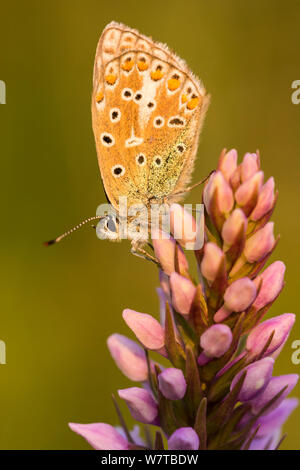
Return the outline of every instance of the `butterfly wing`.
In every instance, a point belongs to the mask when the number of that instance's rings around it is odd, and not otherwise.
[[[183,61],[169,51],[167,47],[141,35],[136,31],[112,22],[105,29],[99,41],[95,58],[92,104],[93,127],[96,143],[99,165],[106,193],[113,206],[117,208],[119,196],[127,196],[129,205],[139,203],[148,204],[149,200],[164,198],[172,199],[173,195],[184,189],[190,177],[197,149],[198,139],[207,106],[209,101],[204,88],[201,83],[191,72]]]

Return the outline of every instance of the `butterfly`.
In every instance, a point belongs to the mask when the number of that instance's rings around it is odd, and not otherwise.
[[[142,204],[147,208],[154,204],[177,202],[189,188],[187,186],[191,177],[198,145],[199,136],[210,99],[201,81],[193,74],[184,61],[163,44],[157,42],[122,24],[111,22],[104,29],[98,43],[94,65],[92,101],[92,122],[100,171],[107,199],[118,215],[120,197],[126,197],[128,206]],[[108,218],[102,224],[102,237],[113,240],[118,239],[116,228]],[[141,249],[138,240],[132,238],[132,251],[136,253]]]

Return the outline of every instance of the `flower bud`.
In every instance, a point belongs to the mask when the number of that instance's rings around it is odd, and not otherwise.
[[[276,261],[266,268],[254,281],[259,291],[258,295],[253,304],[253,308],[257,311],[261,309],[265,306],[274,301],[281,291],[284,285],[284,279],[285,267],[284,263],[280,261]]]
[[[212,205],[215,191],[217,191],[217,198],[216,202],[218,211],[224,214],[230,212],[233,206],[234,200],[232,190],[221,172],[217,171],[211,175],[207,184],[204,190],[203,197],[206,208],[208,213],[211,215],[214,209],[213,204]]]
[[[241,164],[241,178],[242,182],[244,182],[251,178],[253,175],[259,171],[259,161],[257,155],[257,154],[246,153]]]
[[[244,213],[241,209],[237,208],[232,212],[224,223],[222,230],[222,237],[224,242],[227,246],[231,246],[235,244],[240,236],[242,230],[245,237],[247,226],[247,218]]]
[[[255,284],[248,277],[244,277],[233,282],[226,290],[224,296],[225,307],[229,310],[236,312],[241,312],[247,309],[251,305],[255,298],[257,293]]]
[[[255,424],[260,426],[256,435],[258,437],[262,437],[267,435],[271,435],[274,430],[280,428],[288,418],[292,412],[298,405],[298,400],[295,398],[287,398],[275,409],[271,413],[261,416]]]
[[[126,308],[123,312],[123,317],[128,326],[129,326],[139,340],[145,347],[149,349],[156,350],[161,349],[164,345],[164,331],[162,327],[158,321],[149,314],[141,313]]]
[[[203,245],[204,237],[204,212],[199,221],[197,216],[198,225],[193,215],[181,206],[182,205],[176,204],[172,204],[170,207],[170,228],[174,238],[180,244],[187,249],[196,249],[196,241],[197,243],[197,249],[201,249]]]
[[[77,423],[69,423],[70,429],[85,438],[92,447],[97,450],[128,450],[129,446],[128,441],[112,426],[108,424],[102,423],[81,424]]]
[[[122,371],[125,376],[134,381],[143,381],[147,380],[148,374],[148,368],[144,350],[136,343],[130,339],[120,334],[113,334],[108,338],[107,343],[110,352],[119,369]]]
[[[158,415],[158,407],[151,394],[147,390],[140,388],[136,387],[132,387],[126,389],[118,390],[118,393],[121,399],[124,399],[134,419],[141,422],[146,424],[150,424],[154,423]]]
[[[227,325],[223,324],[219,324],[217,325],[213,325],[206,330],[201,336],[200,341],[200,346],[204,349],[204,354],[208,357],[214,358],[218,358],[222,356],[229,348],[231,344],[232,340],[232,334],[231,330]]]
[[[182,370],[175,368],[168,368],[159,374],[158,379],[159,388],[164,397],[171,400],[178,400],[183,398],[186,392],[187,385]]]
[[[224,262],[225,256],[222,250],[213,242],[205,243],[204,252],[204,256],[201,263],[201,270],[203,275],[208,281],[213,282],[216,278],[222,263]]]
[[[213,359],[210,357],[206,356],[206,355],[203,350],[202,353],[198,356],[197,361],[197,362],[199,366],[203,366],[210,362]]]
[[[278,444],[280,441],[281,434],[281,430],[279,429],[275,429],[271,434],[263,437],[253,439],[250,445],[249,450],[274,450],[277,448]]]
[[[258,414],[278,393],[286,387],[287,387],[281,395],[272,405],[267,408],[266,413],[269,414],[273,410],[279,406],[280,404],[293,389],[297,383],[299,378],[298,374],[290,374],[274,377],[272,377],[264,391],[258,394],[251,402],[251,409],[254,414]]]
[[[250,333],[247,339],[246,348],[249,352],[251,357],[255,357],[261,353],[272,333],[274,332],[272,340],[264,354],[264,356],[268,356],[278,349],[286,340],[295,321],[295,315],[290,313],[271,318],[256,326]]]
[[[168,450],[198,450],[199,446],[199,439],[197,434],[193,428],[189,427],[182,427],[173,432],[168,441]]]
[[[272,176],[263,186],[260,192],[257,203],[250,216],[250,219],[254,221],[258,221],[272,209],[275,201],[274,188],[275,184]]]
[[[174,239],[167,234],[159,230],[153,230],[152,235],[152,239],[155,255],[161,265],[164,272],[168,275],[175,271],[175,251],[176,243]],[[178,260],[180,272],[184,272],[188,270],[188,263],[181,247],[178,245]],[[165,236],[170,238],[162,238]]]
[[[232,314],[232,310],[230,310],[224,305],[218,309],[214,316],[214,320],[216,323],[220,323]]]
[[[257,202],[259,192],[262,186],[264,176],[263,172],[259,172],[254,174],[251,178],[246,180],[237,190],[235,194],[235,198],[239,206],[241,206],[248,214],[250,210],[252,211],[255,206]]]
[[[239,164],[231,176],[230,180],[230,184],[234,191],[236,191],[239,186],[240,186],[241,182],[241,167]]]
[[[253,399],[257,394],[265,389],[272,375],[273,368],[274,364],[274,359],[267,357],[255,362],[251,364],[246,367],[236,375],[232,382],[231,387],[231,391],[246,370],[247,373],[239,394],[239,400],[243,402]]]
[[[159,278],[161,286],[161,287],[163,290],[167,300],[169,301],[170,299],[170,292],[169,277],[164,271],[160,270],[159,273]]]
[[[192,303],[196,292],[196,288],[193,283],[193,282],[175,272],[170,275],[170,281],[172,296],[172,304],[176,311],[182,314],[189,314]]]
[[[273,222],[269,222],[262,228],[256,232],[247,240],[245,245],[244,254],[246,258],[249,263],[253,263],[261,260],[265,257],[270,253],[274,246],[275,242],[273,231],[274,224]]]
[[[156,289],[159,298],[159,302],[160,320],[160,324],[163,325],[165,324],[165,320],[166,304],[166,300],[167,302],[166,296],[162,288],[160,287]]]
[[[229,182],[231,177],[233,174],[237,166],[237,161],[238,155],[236,149],[232,149],[226,153],[224,151],[221,155],[218,165],[218,170],[220,170],[225,178],[227,182]]]

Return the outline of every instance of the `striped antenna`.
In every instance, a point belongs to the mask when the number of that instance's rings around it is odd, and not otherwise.
[[[86,219],[76,226],[72,228],[56,238],[49,241],[45,242],[44,243],[45,246],[49,246],[55,244],[59,242],[64,238],[73,232],[80,228],[87,223],[94,220],[99,220],[105,218],[102,216],[94,216]]]

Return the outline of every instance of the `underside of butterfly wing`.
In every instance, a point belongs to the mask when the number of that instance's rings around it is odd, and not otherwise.
[[[127,196],[129,205],[140,203],[147,204],[162,200],[173,201],[178,199],[178,193],[184,190],[190,178],[197,149],[199,135],[209,100],[202,84],[192,73],[183,61],[170,51],[167,47],[141,35],[136,31],[116,23],[111,23],[105,29],[99,41],[95,59],[92,104],[93,127],[96,143],[99,165],[106,193],[113,206],[118,209],[119,196]]]

